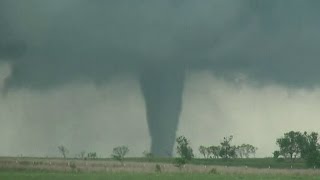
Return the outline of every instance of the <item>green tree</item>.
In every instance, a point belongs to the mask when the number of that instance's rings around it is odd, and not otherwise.
[[[91,152],[87,154],[88,159],[96,159],[97,157],[97,153],[95,152]]]
[[[302,134],[299,132],[289,131],[291,132],[285,133],[283,137],[277,139],[276,142],[280,149],[280,154],[287,158],[288,156],[293,162],[296,158],[296,157],[300,155],[301,151],[301,145],[299,141],[301,140]]]
[[[283,135],[285,136],[278,139],[277,140],[277,145],[279,145],[280,149],[280,151],[275,151],[274,155],[275,157],[279,157],[281,155],[285,157],[289,157],[293,161],[296,157],[300,156],[301,158],[305,159],[307,166],[312,167],[317,166],[315,167],[320,167],[320,152],[319,137],[318,133],[312,131],[309,135],[307,132],[303,132],[305,133],[291,131]]]
[[[274,159],[278,159],[279,158],[281,154],[279,150],[278,152],[277,150],[273,152],[273,157]]]
[[[177,146],[177,153],[178,153],[180,157],[176,159],[177,166],[180,167],[185,164],[189,161],[191,161],[194,157],[193,150],[190,146],[190,142],[189,141],[186,137],[182,136],[178,136],[180,137],[176,138]]]
[[[233,141],[233,136],[228,136],[230,137],[224,137],[222,142],[219,144],[221,144],[221,148],[220,153],[219,152],[220,157],[227,159],[232,158],[236,158],[237,154],[236,153],[236,146],[232,146],[231,143],[232,139]]]
[[[216,158],[216,159],[220,157],[221,146],[211,146],[209,147],[208,148],[209,154],[210,154],[214,157],[212,158]]]
[[[303,157],[306,161],[307,166],[311,167],[313,166],[320,167],[320,160],[319,143],[319,137],[318,133],[313,132],[309,134],[308,135],[305,131],[304,135],[305,139],[305,143],[303,147],[302,145],[302,155]]]

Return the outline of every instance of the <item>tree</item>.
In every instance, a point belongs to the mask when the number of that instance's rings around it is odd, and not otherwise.
[[[231,158],[235,158],[237,156],[236,152],[236,148],[235,146],[231,146],[231,142],[233,138],[233,136],[228,136],[230,137],[224,137],[223,141],[219,144],[221,144],[221,149],[219,155],[221,157],[227,159]]]
[[[193,150],[190,146],[189,144],[190,144],[189,140],[185,137],[183,136],[181,136],[177,138],[176,141],[178,145],[177,148],[177,152],[180,156],[182,158],[188,161],[189,161],[194,157]]]
[[[117,146],[119,147],[115,147],[113,150],[113,152],[112,157],[116,160],[121,162],[122,165],[123,163],[123,162],[125,155],[129,152],[129,148],[126,146]]]
[[[148,151],[144,151],[143,153],[144,157],[150,161],[151,161],[154,156],[152,153]]]
[[[285,157],[290,157],[290,158],[293,162],[295,158],[299,156],[305,160],[307,165],[307,166],[312,167],[317,166],[315,167],[320,167],[320,152],[319,137],[318,133],[312,132],[309,134],[306,132],[303,133],[299,132],[290,131],[290,132],[284,134],[284,137],[277,139],[277,145],[279,145],[280,149],[280,151],[275,151],[274,156],[280,157],[279,156],[281,155]]]
[[[85,159],[86,158],[85,155],[86,157],[86,152],[84,151],[82,151],[78,154],[76,154],[76,158]]]
[[[304,146],[301,147],[301,150],[302,156],[306,161],[307,166],[311,167],[313,166],[320,167],[320,161],[319,142],[319,137],[318,133],[313,132],[309,134],[308,135],[305,131],[304,135],[305,139],[304,140]]]
[[[220,157],[221,146],[210,146],[209,148],[208,146],[209,155],[213,155],[213,157],[217,159],[218,158]]]
[[[278,159],[279,158],[281,154],[280,151],[274,151],[273,153],[273,157],[274,159]]]
[[[79,155],[81,159],[84,159],[85,157],[86,152],[85,151],[81,151]]]
[[[253,155],[254,158],[256,154],[256,152],[258,149],[258,148],[252,145],[249,145],[248,150],[248,157],[246,158],[249,158],[250,154]]]
[[[201,154],[205,157],[203,158],[208,158],[209,154],[209,150],[208,152],[209,149],[208,148],[204,146],[200,146],[199,149],[200,154]]]
[[[296,140],[300,151],[300,157],[304,159],[307,155],[309,150],[310,150],[309,148],[309,144],[312,142],[309,142],[308,137],[309,136],[307,132],[302,133],[304,134],[300,133],[300,134],[297,138]]]
[[[251,154],[252,155],[254,156],[258,148],[254,147],[253,145],[247,144],[241,144],[243,145],[237,146],[236,151],[237,156],[241,158],[249,158]]]
[[[65,160],[66,158],[66,157],[69,152],[67,148],[65,146],[61,145],[57,147],[59,148],[58,149],[59,151],[62,155]]]
[[[297,156],[300,155],[301,150],[300,146],[299,141],[302,136],[303,135],[299,132],[290,131],[290,132],[284,134],[284,136],[280,138],[278,138],[276,142],[280,149],[280,154],[284,156],[284,157],[288,157],[292,160],[290,161],[294,161]]]
[[[95,152],[91,152],[87,154],[88,159],[96,159],[97,157],[97,153]]]
[[[185,164],[189,161],[191,161],[194,156],[193,151],[194,150],[190,147],[190,143],[189,141],[186,137],[182,136],[176,138],[177,146],[177,153],[181,156],[178,158],[176,158],[176,163],[178,167],[183,167],[181,166]]]

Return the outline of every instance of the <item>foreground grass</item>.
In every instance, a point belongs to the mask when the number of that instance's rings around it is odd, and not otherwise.
[[[230,160],[222,159],[194,159],[188,164],[201,165],[211,165],[226,166],[241,167],[245,166],[255,168],[270,168],[268,167],[279,169],[292,169],[290,168],[299,169],[305,169],[307,168],[305,163],[303,159],[298,159],[293,162],[289,160],[278,160],[278,161],[272,158],[240,158],[236,159],[228,159]],[[133,162],[144,162],[165,163],[169,163],[174,164],[175,162],[174,158],[149,158],[151,159],[143,158],[127,158],[126,161]]]
[[[153,173],[59,173],[37,172],[26,172],[2,171],[0,174],[0,179],[11,180],[44,180],[42,179],[51,180],[106,180],[104,179],[113,180],[139,180],[143,179],[152,180],[199,180],[197,179],[206,180],[236,180],[240,179],[257,180],[255,179],[264,180],[287,180],[291,179],[306,180],[310,179],[311,180],[319,179],[320,177],[312,176],[278,175],[248,175],[226,174],[208,174],[186,173],[163,173],[159,174]]]
[[[273,169],[306,169],[308,168],[305,163],[303,159],[298,159],[293,162],[289,160],[276,160],[272,158],[250,158],[246,159],[246,158],[242,159],[230,159],[229,160],[223,159],[194,159],[188,164],[199,165],[211,165],[224,166],[241,167],[245,166],[255,168],[267,168],[271,167]],[[128,162],[143,162],[158,163],[162,163],[175,164],[175,159],[173,158],[126,158],[125,161]],[[63,160],[60,158],[30,158],[26,157],[22,158],[18,158],[12,157],[13,158],[5,157],[0,157],[0,161],[13,160],[15,161],[17,159],[21,161],[29,161],[31,164],[33,160],[38,162],[50,160]],[[103,162],[114,161],[114,159],[108,158],[103,158],[99,159],[90,160],[97,162]],[[69,158],[68,161],[73,161],[78,159]]]

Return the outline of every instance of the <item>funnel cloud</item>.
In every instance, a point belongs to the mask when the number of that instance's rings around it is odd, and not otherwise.
[[[149,69],[141,74],[140,78],[140,82],[146,106],[149,129],[152,141],[151,152],[156,155],[160,155],[164,156],[167,155],[171,156],[172,150],[175,142],[176,132],[178,126],[178,122],[180,115],[182,107],[182,95],[184,86],[185,74],[183,69],[168,67],[165,72],[160,69]]]
[[[151,152],[158,156],[171,156],[182,107],[185,78],[185,74],[204,70],[212,72],[217,76],[230,81],[237,80],[239,73],[258,85],[277,84],[294,88],[298,87],[311,88],[319,85],[320,45],[320,24],[318,20],[320,3],[315,0],[282,0],[204,0],[200,1],[186,0],[110,0],[106,1],[96,0],[41,0],[1,0],[0,5],[0,60],[10,65],[10,73],[5,82],[3,91],[8,93],[20,89],[28,89],[34,91],[45,91],[68,85],[74,82],[81,83],[89,82],[98,85],[107,84],[112,78],[126,73],[138,80],[145,103],[147,120],[151,138]]]

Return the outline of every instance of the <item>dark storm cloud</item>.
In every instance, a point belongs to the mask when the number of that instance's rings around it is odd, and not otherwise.
[[[218,73],[230,73],[238,71],[248,74],[252,77],[299,85],[308,84],[317,84],[318,66],[320,38],[318,34],[320,27],[317,21],[319,2],[310,0],[306,1],[272,1],[247,0],[237,1],[231,0],[223,1],[219,0],[213,1],[209,0],[195,1],[182,0],[166,1],[89,1],[85,0],[79,1],[72,0],[68,1],[40,1],[2,0],[1,11],[6,23],[1,29],[10,28],[10,39],[5,41],[7,34],[1,31],[2,35],[1,44],[1,55],[7,57],[14,52],[15,46],[18,54],[22,51],[21,40],[26,44],[27,48],[25,55],[14,61],[12,75],[8,81],[8,86],[44,87],[65,83],[75,80],[85,80],[104,81],[106,77],[118,72],[137,72],[153,63],[179,67],[212,69]]]
[[[253,80],[261,83],[272,82],[293,86],[308,86],[318,85],[319,68],[320,26],[318,20],[320,3],[315,0],[286,0],[282,1],[270,0],[203,0],[199,1],[191,0],[95,0],[54,0],[1,0],[0,58],[9,62],[11,66],[11,74],[5,83],[8,90],[15,88],[47,89],[73,82],[92,81],[96,83],[103,83],[115,74],[126,73],[135,74],[140,81],[147,108],[147,116],[153,120],[149,120],[149,128],[156,134],[151,134],[152,138],[160,143],[159,146],[171,148],[175,134],[175,129],[169,130],[177,126],[181,108],[185,70],[201,70],[208,69],[220,76],[231,77],[239,73],[243,73]],[[171,119],[173,124],[162,123],[155,126],[152,122],[159,121],[164,118]],[[162,130],[167,130],[167,137],[158,137]]]
[[[14,61],[12,75],[8,82],[10,86],[24,86],[37,88],[55,85],[79,79],[87,79],[97,81],[102,81],[115,72],[131,71],[136,72],[155,63],[166,64],[170,66],[202,66],[205,61],[211,63],[216,61],[209,56],[209,52],[227,38],[232,38],[233,34],[247,25],[251,21],[252,15],[249,1],[238,2],[234,1],[203,1],[199,3],[192,1],[72,1],[15,1],[2,1],[2,8],[6,11],[5,15],[11,32],[16,34],[16,39],[23,40],[27,46],[27,51],[25,55]]]

